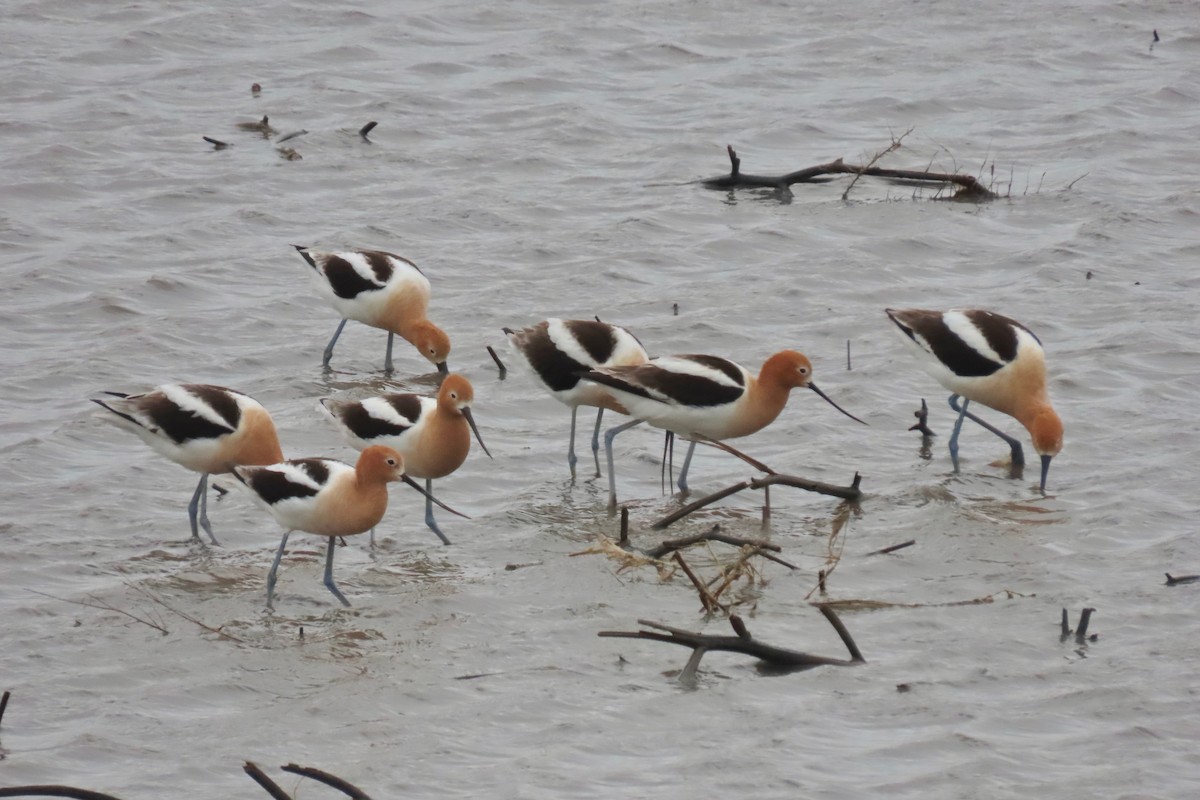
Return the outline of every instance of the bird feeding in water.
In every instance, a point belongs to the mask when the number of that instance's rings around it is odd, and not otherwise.
[[[282,462],[283,456],[273,421],[264,407],[248,395],[224,387],[204,384],[166,384],[146,393],[133,395],[107,391],[110,398],[92,400],[114,415],[111,419],[121,427],[134,433],[158,453],[201,476],[188,508],[192,541],[200,541],[199,528],[203,528],[214,545],[218,544],[207,516],[207,487],[209,474],[228,473],[233,465],[267,465]]]
[[[835,403],[812,382],[813,368],[808,358],[799,352],[785,350],[774,354],[763,364],[757,376],[734,362],[713,355],[682,355],[658,358],[639,366],[597,368],[583,375],[586,380],[606,386],[635,420],[606,431],[605,440],[610,482],[610,507],[616,503],[612,445],[617,434],[643,421],[691,440],[679,479],[680,490],[687,490],[686,476],[697,439],[722,440],[750,435],[764,428],[776,419],[785,406],[793,388],[809,388],[848,417],[862,423]]]
[[[410,343],[444,375],[448,373],[447,360],[451,347],[448,335],[426,317],[431,290],[429,281],[415,264],[397,255],[379,251],[320,252],[303,246],[293,245],[311,268],[314,284],[318,292],[343,317],[323,353],[323,367],[329,367],[334,347],[348,320],[353,319],[367,325],[388,331],[385,370],[393,371],[392,355],[394,338],[397,334]]]
[[[649,359],[647,352],[636,337],[624,328],[594,320],[567,320],[552,318],[532,326],[518,330],[503,328],[512,348],[528,366],[534,376],[551,395],[571,409],[571,424],[568,459],[571,475],[575,478],[577,458],[574,447],[578,406],[598,407],[592,442],[597,477],[600,475],[599,440],[602,418],[606,409],[623,414],[629,413],[607,388],[594,382],[581,380],[581,375],[591,369],[602,367],[634,366],[646,363]]]
[[[471,409],[475,392],[468,379],[458,373],[445,377],[436,397],[405,393],[391,393],[355,401],[324,398],[321,405],[355,448],[362,450],[372,445],[382,444],[397,450],[404,457],[406,475],[425,479],[426,493],[432,493],[432,481],[450,475],[463,464],[469,452],[472,432],[486,455],[491,456],[481,437]],[[425,523],[446,544],[451,544],[434,519],[432,494],[427,494]]]
[[[1040,340],[1026,327],[1013,319],[982,309],[939,311],[916,309],[886,309],[886,313],[902,334],[910,350],[917,354],[923,367],[943,386],[952,392],[949,403],[959,413],[948,445],[955,471],[959,470],[958,441],[964,418],[969,417],[1010,444],[1014,467],[1024,466],[1024,458],[1021,443],[967,411],[969,401],[974,401],[1013,417],[1029,431],[1035,450],[1041,458],[1040,490],[1044,492],[1051,460],[1063,447],[1063,424],[1051,404],[1046,385],[1045,354]],[[959,397],[963,399],[961,408],[956,404]]]
[[[267,579],[267,607],[272,607],[278,568],[291,533],[296,530],[328,537],[324,584],[345,607],[351,605],[333,581],[332,570],[336,538],[367,532],[383,518],[388,506],[388,482],[404,481],[421,493],[427,494],[417,483],[404,474],[404,459],[396,450],[376,444],[363,450],[354,467],[334,459],[308,458],[288,461],[269,466],[240,466],[233,469],[234,476],[249,489],[285,530]],[[455,514],[459,513],[435,500],[440,505]]]

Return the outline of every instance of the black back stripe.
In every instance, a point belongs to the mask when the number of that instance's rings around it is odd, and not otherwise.
[[[978,351],[967,343],[946,324],[944,314],[940,312],[919,310],[909,310],[902,313],[903,321],[897,318],[900,314],[891,317],[898,327],[915,342],[927,349],[949,370],[960,377],[983,377],[993,374],[1004,366],[1007,361],[997,361]],[[1012,321],[998,315],[974,310],[966,312],[967,318],[978,327],[980,323],[978,317],[985,314],[984,322],[989,327],[980,329],[991,348],[1002,356],[1006,351],[1015,357],[1017,344],[1015,331],[1009,328],[1007,332],[1011,342],[996,328]]]
[[[563,325],[596,364],[602,364],[612,357],[616,347],[616,338],[611,327],[607,324],[595,321],[573,320],[565,320]]]
[[[291,462],[304,471],[313,481],[319,485],[324,485],[329,479],[330,471],[328,467],[322,459],[311,458],[298,460]]]
[[[336,296],[345,299],[353,299],[363,292],[379,290],[383,286],[364,277],[346,260],[336,255],[331,255],[325,262],[323,266],[323,272]]]
[[[386,283],[391,277],[394,271],[391,263],[389,254],[377,251],[362,251],[362,255],[371,268],[377,281],[381,284]]]
[[[654,400],[658,399],[643,387],[624,379],[601,372],[589,370],[583,368],[574,374],[581,378],[585,378],[590,381],[624,391],[635,395]]]
[[[200,439],[212,439],[232,433],[236,426],[216,423],[208,418],[181,407],[159,391],[145,396],[139,404],[141,410],[149,419],[154,427],[177,444]]]
[[[232,428],[237,428],[240,423],[241,415],[241,410],[235,397],[227,389],[209,385],[184,384],[182,388],[207,403]]]
[[[589,366],[578,362],[559,349],[549,337],[547,323],[543,322],[531,329],[527,329],[526,334],[521,341],[520,348],[533,369],[551,391],[566,391],[572,389],[578,384],[579,376],[588,371]]]
[[[418,395],[402,393],[384,395],[383,399],[402,417],[415,425],[420,416],[423,403]]]
[[[659,369],[651,365],[633,368],[638,371],[637,381],[653,392],[658,392],[676,404],[693,407],[712,407],[734,402],[744,394],[744,388],[740,386],[729,386],[706,377]]]
[[[319,490],[305,484],[295,482],[284,472],[269,468],[263,468],[252,471],[248,478],[242,476],[245,483],[269,505],[273,505],[284,500],[311,497],[317,494]],[[299,466],[308,461],[320,461],[317,459],[307,459],[300,461],[288,462]]]
[[[708,355],[683,355],[675,357],[688,360],[721,372],[727,376],[739,386],[744,386],[744,375],[741,369],[732,362],[719,357]]]

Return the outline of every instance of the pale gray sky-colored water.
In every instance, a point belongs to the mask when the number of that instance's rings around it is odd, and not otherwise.
[[[1164,587],[1163,572],[1200,572],[1195,536],[1200,226],[1200,29],[1193,4],[747,3],[79,3],[10,2],[0,32],[0,365],[0,688],[14,692],[0,731],[0,784],[67,783],[136,798],[257,796],[239,764],[311,763],[347,777],[376,797],[663,797],[839,795],[938,798],[1190,797],[1200,784],[1195,587]],[[594,314],[629,326],[653,353],[710,352],[754,366],[783,346],[807,352],[822,388],[871,427],[857,426],[805,391],[774,424],[739,445],[778,469],[840,484],[861,471],[867,496],[843,526],[829,597],[896,604],[843,614],[869,664],[769,677],[738,655],[708,655],[696,692],[671,680],[686,650],[595,637],[646,618],[711,632],[688,585],[576,553],[614,529],[601,481],[567,481],[567,412],[516,370],[501,382],[484,348],[504,344],[499,328]],[[342,611],[320,584],[319,542],[300,535],[282,573],[276,615],[263,613],[264,577],[280,532],[267,514],[238,494],[209,504],[223,549],[182,546],[193,476],[106,422],[88,397],[179,380],[219,383],[251,393],[274,413],[287,456],[354,457],[317,410],[318,397],[400,387],[427,390],[424,362],[400,346],[395,376],[381,374],[384,334],[351,323],[325,376],[319,356],[337,320],[312,291],[291,244],[390,249],[416,261],[434,282],[431,314],[455,340],[450,363],[476,384],[476,416],[495,461],[473,456],[438,492],[473,519],[442,521],[455,545],[443,549],[422,525],[420,500],[398,487],[375,554],[359,539],[338,551],[337,578],[355,607]],[[1045,496],[991,464],[1005,447],[972,428],[963,435],[963,474],[952,476],[943,441],[952,421],[942,391],[912,362],[881,311],[887,306],[986,306],[1026,322],[1047,345],[1052,395],[1068,429]],[[838,655],[839,640],[808,603],[839,508],[833,499],[776,489],[772,536],[799,571],[771,565],[747,621],[754,634],[778,645]],[[862,161],[911,127],[888,166],[969,170],[1013,195],[986,207],[941,203],[877,181],[799,187],[790,205],[758,192],[712,193],[688,182],[727,170],[726,143],[737,147],[747,173],[784,172],[839,157]],[[618,438],[618,484],[639,532],[678,503],[659,494],[659,436],[642,430]],[[758,497],[735,497],[676,531],[690,533],[719,518],[732,532],[755,533]],[[690,476],[696,493],[746,478],[743,464],[702,451]],[[282,133],[306,128],[293,162],[235,124],[267,115]],[[1091,606],[1098,642],[1059,643],[1059,610]],[[907,427],[923,396],[939,436],[928,459]],[[70,602],[92,599],[162,621],[169,633]],[[164,603],[238,638],[230,642],[168,611]],[[887,558],[865,554],[912,537],[919,544]],[[370,119],[380,122],[367,146],[353,133]],[[213,152],[202,134],[235,144]]]

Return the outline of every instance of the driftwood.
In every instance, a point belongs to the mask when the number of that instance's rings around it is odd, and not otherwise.
[[[1200,582],[1200,575],[1173,576],[1169,573],[1165,573],[1166,577],[1166,585],[1171,586]],[[2,715],[2,710],[0,710],[0,715]]]
[[[11,694],[10,690],[5,690],[1,696],[0,694],[0,725],[2,725],[4,713],[5,713]]]
[[[866,662],[853,639],[834,611],[830,608],[820,607],[822,613],[839,634],[850,655],[850,659],[838,659],[785,649],[765,644],[753,638],[738,615],[728,617],[736,636],[708,635],[685,630],[642,619],[637,623],[654,631],[600,631],[597,636],[604,637],[644,639],[682,645],[692,649],[693,653],[679,676],[679,680],[686,683],[694,681],[696,671],[704,654],[712,650],[742,653],[759,659],[764,665],[787,670],[801,670],[819,666],[852,666]]]
[[[370,121],[361,128],[359,129],[358,133],[362,140],[367,143],[372,143],[368,137],[368,134],[379,124],[375,121]]]
[[[741,161],[732,145],[726,146],[732,168],[728,175],[706,179],[701,182],[705,188],[717,190],[728,190],[740,188],[770,188],[785,196],[791,196],[791,185],[798,183],[822,182],[824,176],[840,174],[851,174],[857,177],[864,175],[922,184],[953,184],[959,187],[951,199],[976,202],[997,199],[998,195],[983,186],[974,176],[956,173],[938,173],[927,170],[899,170],[872,166],[881,154],[896,150],[900,140],[894,140],[893,145],[883,151],[868,165],[845,164],[841,157],[834,161],[809,167],[778,176],[766,176],[741,173],[740,168]]]
[[[496,352],[490,344],[486,346],[487,351],[497,366],[499,371],[499,379],[503,380],[506,376],[507,368],[501,360]]]
[[[354,800],[372,800],[369,796],[359,788],[339,777],[312,767],[305,767],[290,763],[281,767],[284,771],[310,778],[325,784],[349,796]]]
[[[861,475],[856,472],[850,486],[838,486],[789,475],[774,473],[758,478],[752,478],[705,496],[686,505],[652,524],[651,529],[661,530],[705,506],[746,489],[763,489],[772,485],[783,485],[853,501],[860,499],[862,495],[860,487]]]
[[[243,770],[270,795],[276,800],[293,800],[290,795],[261,770],[257,765],[250,761],[246,761],[243,766]]]
[[[916,544],[916,539],[912,540],[908,540],[904,542],[886,547],[866,554],[869,556],[873,555],[888,554],[912,546]]]

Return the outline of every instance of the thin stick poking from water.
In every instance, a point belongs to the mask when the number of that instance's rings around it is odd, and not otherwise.
[[[313,779],[338,790],[355,800],[372,800],[369,796],[356,786],[333,774],[311,767],[305,767],[290,763],[281,767],[284,771]]]
[[[247,774],[276,800],[292,800],[291,796],[260,769],[257,765],[249,761],[244,762],[243,770]]]
[[[887,554],[912,546],[916,544],[916,540],[912,539],[898,544],[892,545],[869,553],[866,555],[872,555]]]
[[[506,375],[507,369],[491,345],[487,345],[486,349],[489,354],[498,367],[500,374],[500,378],[503,379]]]
[[[847,371],[851,371],[852,367],[851,362],[851,341],[847,338],[846,347],[846,355]]]
[[[363,141],[370,143],[368,135],[377,125],[377,121],[370,121],[359,130],[358,132]]]
[[[11,693],[9,690],[5,690],[1,696],[0,694],[0,725],[2,725],[3,718]]]

